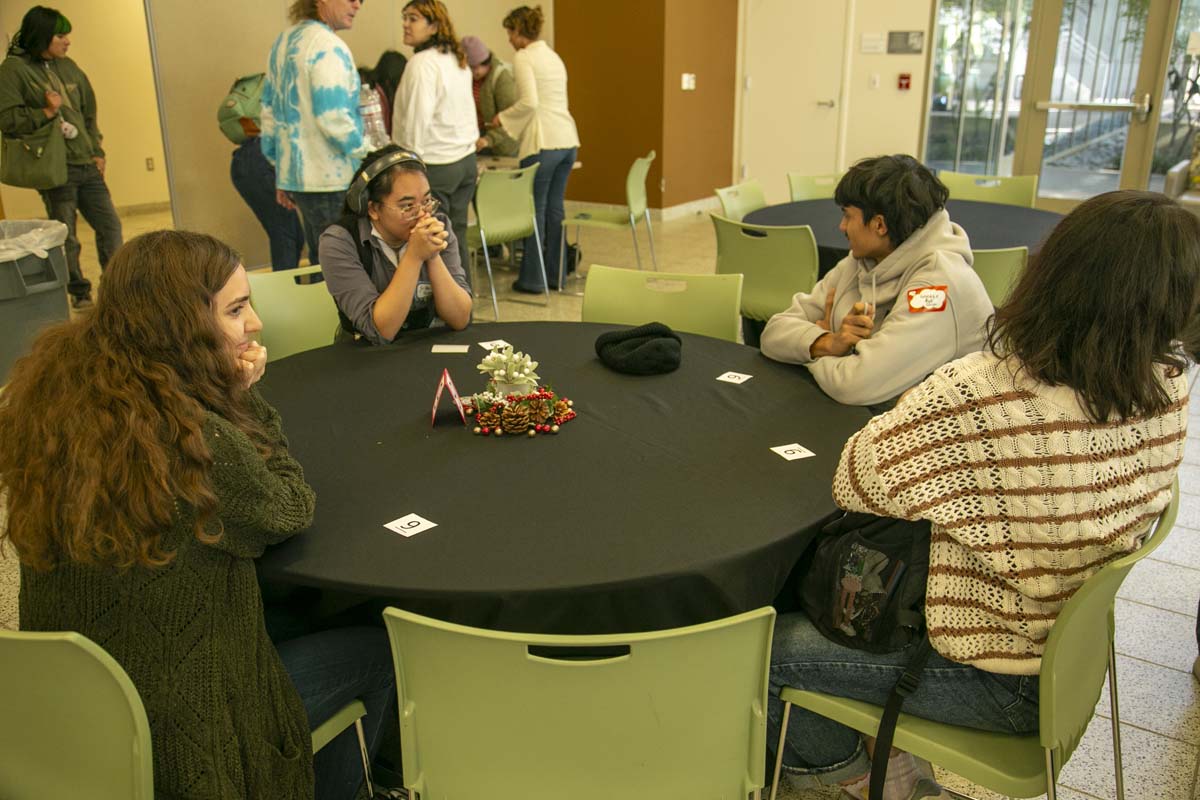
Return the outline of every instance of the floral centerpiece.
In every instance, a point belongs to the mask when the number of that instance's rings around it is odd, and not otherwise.
[[[577,416],[572,401],[547,388],[538,386],[537,363],[524,353],[514,351],[511,346],[491,351],[476,367],[491,378],[485,391],[472,396],[466,403],[466,412],[476,416],[475,434],[501,436],[505,434],[535,436],[540,433],[558,433],[559,427]]]

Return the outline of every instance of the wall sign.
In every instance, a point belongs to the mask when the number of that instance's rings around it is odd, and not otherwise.
[[[888,31],[887,52],[891,54],[919,54],[923,53],[924,31]]]

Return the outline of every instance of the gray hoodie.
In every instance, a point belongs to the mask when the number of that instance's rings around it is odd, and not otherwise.
[[[771,317],[761,337],[761,351],[777,361],[807,365],[822,389],[837,401],[850,405],[874,405],[891,399],[922,380],[945,363],[983,348],[986,321],[994,310],[983,285],[971,266],[973,257],[967,235],[942,208],[881,262],[847,256],[807,293],[797,293],[788,309]],[[876,327],[869,338],[859,342],[853,352],[844,356],[812,358],[809,347],[826,330],[815,324],[824,317],[826,296],[830,288],[836,289],[831,323],[835,332],[856,301],[875,302]],[[918,311],[923,300],[938,309],[942,294],[934,289],[910,301],[909,292],[932,287],[946,287],[943,309]]]

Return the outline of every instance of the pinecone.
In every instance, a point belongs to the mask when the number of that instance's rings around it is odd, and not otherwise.
[[[501,415],[501,420],[503,429],[506,434],[518,434],[523,433],[530,427],[530,411],[521,404],[513,404],[505,407]]]
[[[501,414],[492,407],[484,411],[480,411],[477,416],[477,424],[482,427],[494,428],[499,426],[501,422]]]
[[[551,414],[551,410],[548,402],[542,398],[529,401],[527,405],[531,421],[535,424],[544,424]]]
[[[555,417],[565,417],[571,409],[565,400],[558,400],[554,405],[554,409],[553,413]]]

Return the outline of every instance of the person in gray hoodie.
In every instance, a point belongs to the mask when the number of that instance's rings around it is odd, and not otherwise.
[[[850,242],[850,253],[808,292],[795,294],[790,308],[770,318],[760,340],[763,354],[777,361],[806,365],[824,391],[843,405],[885,406],[947,362],[983,348],[986,322],[994,310],[984,287],[971,266],[973,258],[966,231],[951,221],[944,206],[950,192],[927,168],[909,155],[893,155],[861,160],[850,169],[836,187],[834,200],[844,210],[840,227]]]

